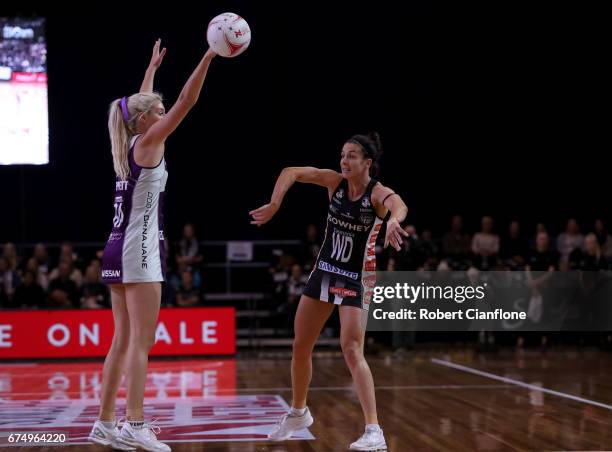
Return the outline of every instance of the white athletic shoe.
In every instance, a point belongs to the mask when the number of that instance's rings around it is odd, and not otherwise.
[[[142,448],[147,451],[156,452],[170,452],[171,448],[167,445],[157,440],[156,434],[157,434],[162,430],[152,422],[150,424],[145,422],[143,426],[135,429],[127,420],[123,425],[119,435],[116,440],[116,442],[124,445]]]
[[[313,424],[314,420],[307,407],[305,411],[301,416],[293,415],[289,412],[283,415],[268,435],[268,439],[275,441],[283,441],[289,439],[294,432],[308,427]]]
[[[109,445],[116,449],[132,451],[137,449],[134,447],[117,443],[116,439],[120,434],[117,421],[112,429],[104,426],[100,420],[96,420],[88,437],[89,441],[102,445]]]
[[[379,429],[366,429],[365,433],[355,442],[354,442],[349,446],[349,450],[368,451],[387,450],[387,445],[383,433],[382,429],[378,428]]]

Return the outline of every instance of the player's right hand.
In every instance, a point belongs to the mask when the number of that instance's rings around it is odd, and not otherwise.
[[[166,53],[166,48],[163,48],[160,53],[161,39],[157,39],[154,45],[150,62],[149,66],[154,69],[158,69],[160,66]]]

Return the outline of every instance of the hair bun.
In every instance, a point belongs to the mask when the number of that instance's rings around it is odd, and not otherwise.
[[[375,131],[373,131],[368,133],[368,135],[367,135],[374,144],[378,153],[382,151],[382,145],[379,133]]]

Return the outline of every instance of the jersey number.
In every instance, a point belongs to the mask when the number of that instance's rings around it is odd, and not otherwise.
[[[336,260],[342,262],[347,262],[350,260],[353,248],[353,241],[352,237],[341,235],[334,232],[332,238],[332,244],[333,248],[331,257]]]
[[[113,226],[116,228],[120,227],[123,221],[124,217],[122,206],[124,204],[121,202],[118,202],[114,203],[115,214],[113,220]]]

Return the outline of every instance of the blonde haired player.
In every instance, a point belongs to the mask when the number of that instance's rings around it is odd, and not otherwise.
[[[293,432],[310,426],[314,420],[306,405],[307,392],[312,376],[312,351],[323,326],[333,311],[334,305],[338,305],[341,328],[340,337],[342,350],[353,379],[365,418],[365,433],[348,447],[352,450],[370,451],[387,449],[383,432],[378,423],[373,378],[363,352],[367,315],[376,268],[375,243],[379,234],[386,223],[385,247],[390,244],[399,251],[403,236],[408,234],[399,226],[407,214],[407,207],[399,196],[374,178],[381,149],[378,134],[352,136],[343,146],[340,161],[341,173],[332,170],[309,167],[297,167],[285,168],[277,179],[270,203],[250,212],[253,218],[252,224],[260,226],[269,221],[278,210],[285,194],[295,182],[312,183],[326,188],[330,199],[325,238],[297,309],[291,371],[292,379],[292,409],[283,415],[268,437],[276,441],[288,440]]]
[[[206,52],[184,86],[177,100],[167,114],[159,94],[153,93],[154,76],[165,55],[165,48],[160,51],[160,39],[154,45],[150,63],[139,93],[117,99],[111,103],[108,122],[116,180],[113,227],[104,250],[102,272],[103,281],[110,284],[115,329],[112,343],[104,364],[99,417],[95,422],[89,437],[90,441],[124,450],[134,450],[138,447],[148,451],[170,451],[169,446],[157,440],[154,430],[158,427],[145,422],[143,410],[144,392],[149,352],[155,341],[155,332],[161,300],[161,281],[165,281],[165,267],[163,221],[163,201],[167,175],[164,157],[166,139],[178,126],[197,102],[210,64],[216,54],[210,49]],[[126,419],[120,431],[115,416],[115,403],[118,387],[125,373],[127,390]]]

